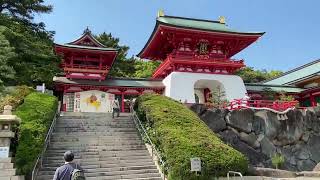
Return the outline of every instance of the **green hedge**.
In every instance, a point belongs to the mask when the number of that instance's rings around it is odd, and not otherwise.
[[[196,114],[180,103],[164,96],[150,94],[140,96],[137,100],[135,106],[136,111],[140,118],[144,123],[152,140],[156,145],[166,162],[168,170],[168,176],[170,180],[183,179],[210,179],[216,176],[225,176],[229,170],[238,171],[245,173],[248,167],[248,162],[245,156],[236,150],[225,144],[202,122]],[[194,172],[190,172],[190,157],[200,157],[202,161],[203,170],[199,176],[196,176]],[[144,117],[148,117],[148,120]]]
[[[31,173],[35,162],[38,156],[42,152],[43,145],[48,129],[50,126],[56,111],[58,103],[56,97],[49,95],[36,92],[30,94],[24,99],[24,103],[17,108],[15,114],[20,117],[22,121],[19,130],[19,138],[16,155],[16,166],[19,174],[27,175]]]

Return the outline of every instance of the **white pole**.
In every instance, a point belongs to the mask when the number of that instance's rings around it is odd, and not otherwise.
[[[45,93],[45,83],[43,83],[42,86],[42,93]]]

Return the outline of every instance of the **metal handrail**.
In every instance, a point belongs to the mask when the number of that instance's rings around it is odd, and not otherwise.
[[[239,172],[233,171],[229,171],[227,174],[227,179],[229,180],[230,178],[230,174],[234,174],[234,176],[235,178],[235,175],[239,175],[242,180],[243,178],[243,177],[241,173]]]
[[[132,113],[132,117],[136,126],[141,136],[146,138],[148,142],[151,146],[152,150],[152,158],[153,156],[154,152],[159,161],[162,168],[160,168],[163,174],[163,179],[165,179],[165,163],[162,158],[159,152],[158,152],[156,147],[148,135],[148,134],[145,129],[139,118],[134,110],[132,106],[130,106],[130,112]]]
[[[35,179],[39,170],[39,168],[41,168],[43,164],[43,160],[44,154],[45,153],[47,148],[50,143],[51,136],[53,131],[54,130],[57,118],[59,116],[60,112],[60,106],[61,102],[59,100],[58,106],[56,110],[55,114],[49,129],[46,136],[42,151],[39,155],[33,169],[32,174],[32,180],[36,180]]]

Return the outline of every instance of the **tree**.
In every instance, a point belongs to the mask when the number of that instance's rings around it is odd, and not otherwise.
[[[150,61],[136,60],[135,63],[135,72],[134,77],[141,78],[146,78],[151,77],[156,68],[160,65],[160,62],[156,61]]]
[[[19,85],[23,84],[34,85],[45,82],[49,88],[52,84],[52,77],[61,71],[59,67],[60,61],[53,52],[53,38],[54,32],[46,31],[44,23],[35,23],[32,21],[35,13],[48,13],[52,11],[52,5],[44,5],[44,0],[21,0],[17,1],[11,0],[2,0],[0,3],[0,26],[6,26],[6,29],[4,33],[5,37],[9,42],[11,47],[13,47],[16,55],[14,59],[10,58],[7,64],[10,66],[17,72],[14,78],[5,82],[5,85]]]
[[[8,14],[13,17],[18,18],[31,20],[33,17],[34,13],[50,13],[52,10],[52,6],[50,5],[44,5],[44,0],[1,0],[0,3],[0,13],[3,14]]]
[[[266,70],[254,70],[254,68],[250,67],[245,67],[236,72],[236,74],[242,78],[245,83],[257,83],[266,80],[271,79],[278,76],[282,74],[282,72],[281,71],[273,70],[269,72]]]
[[[229,102],[226,99],[226,94],[222,87],[219,84],[217,87],[213,89],[213,90],[210,94],[208,100],[209,100],[209,104],[211,104],[208,106],[212,106],[214,108],[222,108]],[[211,99],[210,97],[211,95]]]
[[[153,71],[157,68],[160,63],[151,61],[144,61],[133,57],[129,58],[126,58],[129,47],[124,45],[123,46],[119,45],[119,38],[112,37],[111,33],[110,33],[103,32],[105,33],[95,36],[97,40],[103,44],[107,47],[118,49],[118,53],[117,57],[109,74],[110,76],[115,77],[129,77],[144,78],[151,77]]]
[[[109,33],[103,32],[102,34],[95,36],[97,40],[107,47],[117,49],[118,51],[117,57],[109,74],[110,76],[119,77],[130,77],[133,73],[134,75],[134,71],[132,68],[134,65],[134,58],[126,59],[127,53],[129,49],[129,47],[127,46],[123,46],[119,45],[119,38],[117,38],[113,37],[111,33]]]
[[[0,15],[0,24],[8,28],[3,33],[10,43],[11,46],[14,47],[14,51],[16,54],[15,60],[11,59],[8,63],[17,72],[14,79],[6,82],[6,85],[31,85],[33,86],[40,83],[46,83],[48,87],[52,86],[52,79],[56,74],[60,72],[59,63],[60,65],[60,59],[54,54],[53,49],[53,42],[52,38],[53,34],[46,31],[36,30],[26,24],[16,20],[10,17],[5,15]]]
[[[5,27],[1,26],[0,27],[0,68],[0,87],[3,86],[4,82],[5,82],[10,79],[13,79],[15,74],[15,72],[13,68],[9,65],[9,60],[13,60],[16,55],[14,52],[14,48],[11,47],[9,42],[6,38],[3,33],[5,31]]]
[[[275,70],[271,70],[267,75],[267,80],[270,79],[272,79],[279,76],[283,74],[283,72],[281,71]]]

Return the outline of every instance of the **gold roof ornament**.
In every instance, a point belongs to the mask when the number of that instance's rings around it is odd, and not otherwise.
[[[165,15],[163,10],[161,8],[158,12],[157,17],[161,17]]]
[[[225,17],[223,16],[219,16],[219,21],[221,24],[225,24]]]

